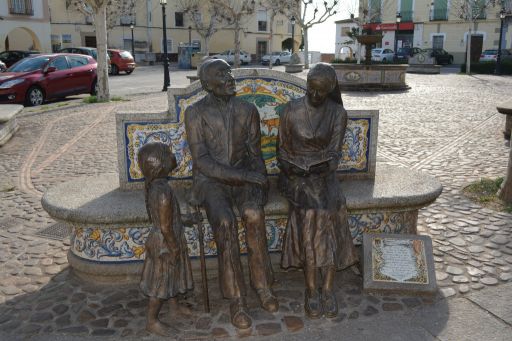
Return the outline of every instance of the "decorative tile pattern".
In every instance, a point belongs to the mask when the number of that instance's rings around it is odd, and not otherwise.
[[[150,231],[150,228],[142,228],[136,227],[112,229],[105,229],[97,227],[75,227],[71,239],[71,251],[77,256],[89,260],[100,262],[117,262],[136,261],[144,259],[145,248],[144,245]]]
[[[144,259],[145,251],[144,245],[150,231],[150,227],[133,227],[113,229],[96,227],[74,227],[71,251],[80,258],[97,262],[117,262],[140,261]],[[409,221],[411,212],[384,212],[380,213],[349,214],[349,226],[356,245],[361,245],[363,232],[382,233],[407,233],[409,229]],[[286,226],[286,218],[266,219],[267,243],[270,252],[281,251],[282,241]],[[199,248],[197,228],[185,227],[185,235],[187,240],[189,256],[194,257],[199,256]],[[210,225],[205,221],[205,232],[204,239],[206,256],[214,256],[218,253]],[[247,246],[245,240],[245,232],[241,223],[239,221],[238,232],[241,253],[247,253]]]
[[[183,121],[183,113],[187,107],[204,97],[206,93],[201,90],[193,92],[189,96],[182,95],[176,96],[176,110],[179,123],[173,123],[169,120],[149,121],[128,121],[124,122],[128,182],[142,182],[143,178],[138,166],[136,157],[138,149],[147,142],[159,141],[170,145],[177,158],[178,166],[169,177],[173,179],[191,178],[192,172],[192,162]],[[276,152],[279,116],[287,102],[305,95],[305,89],[281,80],[245,77],[237,80],[237,96],[255,105],[258,109],[261,121],[261,137],[262,152],[269,176],[279,173],[277,165]],[[345,173],[363,172],[368,170],[369,149],[371,134],[371,116],[364,118],[349,118],[339,171]]]

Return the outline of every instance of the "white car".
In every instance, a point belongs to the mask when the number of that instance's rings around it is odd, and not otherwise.
[[[498,49],[489,49],[488,50],[484,50],[480,56],[479,61],[480,62],[496,62],[497,60]],[[500,59],[501,61],[506,60],[512,60],[512,54],[508,50],[504,49],[501,50],[501,55]]]
[[[289,63],[292,54],[288,51],[285,51],[281,52],[273,52],[272,55],[264,55],[261,60],[261,64],[266,65],[268,65],[270,61],[270,58],[272,58],[272,64],[275,65],[279,65],[283,63]]]
[[[235,55],[235,50],[227,50],[219,54],[212,55],[211,58],[214,59],[222,59],[229,63],[229,64],[233,64],[234,63]],[[240,60],[241,64],[249,64],[251,61],[251,55],[245,51],[241,50],[240,53]]]
[[[390,49],[376,48],[371,50],[371,57],[372,61],[387,62],[392,62],[394,58],[394,52]]]
[[[7,68],[5,63],[4,62],[0,60],[0,72],[2,72],[6,71]]]

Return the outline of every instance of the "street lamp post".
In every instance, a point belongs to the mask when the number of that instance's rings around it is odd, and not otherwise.
[[[397,25],[395,33],[395,46],[394,48],[395,56],[397,56],[397,47],[398,41],[397,36],[399,32],[399,26],[402,17],[400,12],[397,12],[396,17],[396,23]]]
[[[188,42],[190,48],[191,46],[191,36],[192,28],[190,25],[188,28],[188,39],[189,37]]]
[[[170,85],[169,71],[168,60],[167,41],[166,26],[166,14],[165,9],[167,2],[167,0],[160,0],[160,3],[162,7],[162,19],[163,35],[164,61],[164,83],[162,91],[167,91],[167,90]]]
[[[498,44],[498,50],[496,64],[495,74],[500,75],[501,75],[501,56],[502,44],[503,28],[504,20],[506,16],[506,13],[503,7],[499,13],[500,17],[500,32]]]
[[[291,17],[292,33],[292,53],[296,52],[295,51],[295,47],[294,49],[295,45],[294,36],[295,26],[296,20],[294,16]]]
[[[135,62],[134,42],[134,26],[133,21],[130,25],[131,33],[131,44],[132,56],[134,59]]]

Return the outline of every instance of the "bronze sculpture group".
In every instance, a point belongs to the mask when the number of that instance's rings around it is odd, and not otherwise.
[[[262,308],[270,312],[276,312],[280,306],[271,288],[275,280],[267,247],[264,206],[267,200],[268,185],[265,166],[261,155],[259,113],[254,105],[236,98],[235,82],[229,65],[221,60],[209,60],[202,64],[199,75],[203,89],[209,94],[186,109],[185,126],[193,162],[193,199],[205,210],[217,244],[220,287],[223,297],[230,300],[230,317],[233,325],[241,329],[250,328],[252,321],[247,309],[246,298],[247,293],[240,257],[236,210],[241,218],[246,234],[250,283],[258,295]],[[283,268],[302,268],[305,276],[305,312],[309,318],[336,317],[338,309],[333,283],[336,271],[357,263],[358,259],[348,227],[346,204],[336,176],[348,116],[343,107],[334,69],[327,64],[319,63],[308,72],[306,96],[289,102],[280,117],[278,159],[280,169],[279,188],[290,204],[288,219],[283,245],[281,264]],[[147,329],[156,334],[169,335],[169,328],[157,320],[162,301],[192,289],[192,279],[178,204],[166,180],[167,175],[177,164],[168,146],[157,143],[150,143],[139,150],[139,164],[146,180],[146,204],[149,216],[154,227],[147,242],[147,252],[141,284],[142,291],[150,297],[148,313]]]

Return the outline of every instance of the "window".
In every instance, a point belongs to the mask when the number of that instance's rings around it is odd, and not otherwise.
[[[258,31],[267,31],[267,12],[264,10],[259,10],[257,14],[258,24]]]
[[[51,35],[51,38],[52,52],[57,52],[61,47],[62,46],[61,41],[61,36],[59,35]]]
[[[381,0],[369,0],[369,13],[368,13],[370,20],[370,22],[375,23],[380,23],[381,21]]]
[[[342,27],[341,30],[341,36],[349,36],[349,34],[351,30],[351,28],[349,27]]]
[[[34,14],[32,4],[32,0],[9,0],[9,12],[10,14],[21,15],[32,15]]]
[[[476,19],[486,19],[486,11],[485,13],[486,4],[485,0],[477,0],[472,3],[472,17]]]
[[[448,0],[434,0],[433,4],[434,4],[431,15],[431,20],[448,20]]]
[[[64,70],[69,68],[69,66],[67,60],[65,56],[59,56],[51,61],[49,65],[50,67],[54,67],[58,70]]]
[[[62,34],[62,43],[72,43],[72,39],[71,34]]]
[[[436,35],[434,36],[433,37],[433,49],[443,49],[444,37],[445,36],[440,35]]]
[[[175,26],[178,27],[183,27],[184,25],[184,17],[183,12],[175,12]]]
[[[80,67],[88,64],[88,61],[86,57],[74,56],[68,56],[68,61],[70,65],[71,68],[78,67]]]

